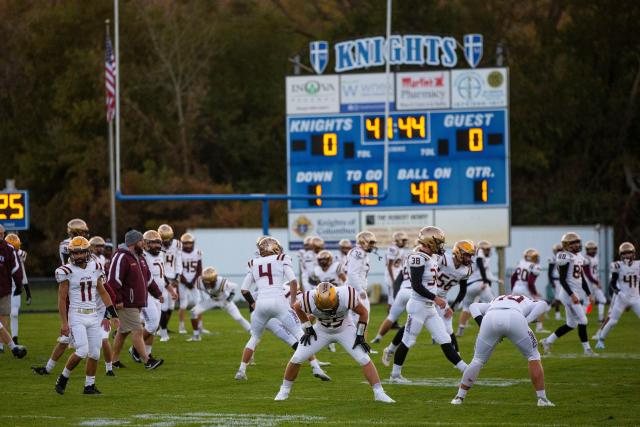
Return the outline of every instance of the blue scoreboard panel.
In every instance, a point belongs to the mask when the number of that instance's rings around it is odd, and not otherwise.
[[[316,195],[315,199],[290,201],[289,210],[357,209],[364,208],[438,208],[509,207],[508,172],[508,110],[504,108],[476,110],[391,111],[386,124],[382,113],[343,113],[327,115],[287,115],[287,140],[289,193]],[[337,200],[325,199],[322,195],[382,195],[383,189],[384,140],[386,132],[389,143],[389,189],[387,197],[382,199],[361,198]]]
[[[0,223],[7,231],[21,230],[25,230],[29,229],[29,195],[28,191],[20,190],[10,191],[0,192]]]

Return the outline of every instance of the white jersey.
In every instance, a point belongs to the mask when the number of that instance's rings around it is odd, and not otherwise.
[[[556,267],[556,255],[551,255],[547,260],[547,262],[548,268],[552,269],[551,271],[551,275],[552,279],[554,282],[558,281],[559,277],[557,268]]]
[[[414,268],[424,267],[424,269],[421,280],[421,286],[432,293],[437,295],[438,291],[438,276],[439,272],[438,267],[438,257],[434,255],[430,256],[420,251],[412,253],[407,259],[406,262],[409,272]],[[412,290],[411,299],[423,302],[432,302],[415,291],[415,290]]]
[[[515,270],[517,280],[514,284],[514,288],[518,286],[523,286],[528,289],[528,282],[530,275],[539,276],[541,273],[541,266],[538,264],[532,263],[523,259],[519,261],[519,262]]]
[[[579,253],[575,254],[567,251],[561,251],[556,255],[556,259],[558,268],[565,265],[568,265],[568,272],[566,278],[567,283],[573,292],[580,296],[584,291],[582,287],[583,273],[582,267],[587,263],[583,256]]]
[[[338,251],[335,255],[334,257],[338,263],[339,262],[343,267],[343,271],[346,264],[347,258],[347,254],[344,254],[340,251]]]
[[[533,320],[536,318],[546,310],[546,303],[543,301],[535,301],[525,296],[503,295],[497,297],[487,304],[478,304],[482,315],[489,311],[500,310],[513,310],[517,311],[529,320],[530,314],[534,313]],[[472,313],[473,315],[477,313]]]
[[[584,255],[584,259],[585,259],[589,269],[592,277],[596,280],[600,279],[599,278],[599,259],[598,255],[592,257],[588,255]]]
[[[354,310],[360,303],[356,290],[350,286],[336,287],[336,294],[338,301],[338,307],[334,312],[328,313],[317,308],[314,298],[314,291],[307,291],[303,293],[301,306],[305,313],[313,315],[317,319],[319,324],[326,329],[332,330],[353,324],[349,314],[350,310]]]
[[[639,298],[640,296],[639,290],[640,282],[640,261],[635,260],[631,262],[616,261],[611,264],[611,273],[618,273],[618,278],[617,285],[619,289],[619,293],[629,298]]]
[[[252,259],[248,262],[248,272],[242,284],[242,290],[249,290],[253,283],[257,283],[258,299],[265,298],[284,297],[284,291],[283,284],[295,280],[295,274],[293,270],[291,258],[285,254],[271,255],[264,257],[259,257]]]
[[[211,299],[215,301],[220,302],[227,300],[230,296],[236,292],[238,285],[219,275],[213,287],[209,288],[203,285],[203,292],[207,294]]]
[[[69,254],[68,247],[69,242],[70,244],[71,238],[68,238],[59,243],[59,257],[61,265],[65,265],[68,261]]]
[[[345,273],[347,277],[346,284],[354,288],[358,292],[367,291],[368,285],[368,274],[370,267],[368,254],[361,246],[357,246],[352,248],[347,255],[347,261],[345,265]]]
[[[394,276],[395,278],[403,265],[404,258],[406,257],[406,253],[403,248],[401,248],[396,245],[390,245],[385,254],[385,275],[389,277],[388,266],[389,262],[392,262],[392,270],[393,274],[391,278],[393,280]]]
[[[101,307],[102,302],[97,289],[98,278],[104,278],[104,273],[96,258],[91,257],[85,268],[81,268],[70,263],[64,265],[56,269],[55,276],[58,283],[65,281],[69,281],[69,305],[70,309],[97,309]],[[100,304],[97,303],[100,299]]]
[[[316,254],[313,250],[302,250],[300,253],[301,264],[302,272],[307,275],[310,275],[313,271],[315,266],[317,265]]]
[[[473,268],[472,273],[468,279],[468,283],[471,284],[478,282],[482,282],[482,277],[481,272],[479,267],[477,265],[480,261],[484,267],[486,278],[490,281],[495,281],[497,280],[493,275],[490,270],[490,257],[485,257],[483,250],[478,250],[477,254],[472,260],[472,264]]]
[[[182,275],[189,283],[193,282],[197,275],[201,273],[202,263],[202,251],[195,246],[191,252],[185,252],[183,249],[180,253],[182,264]]]
[[[162,292],[166,288],[165,276],[164,255],[161,251],[158,255],[154,255],[149,252],[144,251],[144,257],[146,261],[154,281]]]
[[[312,277],[320,282],[327,282],[331,283],[336,286],[339,286],[343,284],[342,280],[340,280],[340,275],[343,273],[342,266],[339,262],[335,261],[328,267],[326,271],[322,269],[319,265],[316,265],[313,271]]]
[[[439,259],[439,273],[437,287],[437,295],[441,297],[445,298],[449,290],[453,287],[459,285],[460,281],[468,279],[472,273],[473,270],[471,266],[460,265],[458,268],[455,267],[453,255],[447,252],[443,255],[438,257]]]
[[[181,257],[182,249],[182,245],[180,241],[176,239],[172,239],[170,246],[167,248],[162,244],[162,250],[164,253],[164,258],[165,274],[168,280],[177,280],[178,275],[182,274],[182,261]]]

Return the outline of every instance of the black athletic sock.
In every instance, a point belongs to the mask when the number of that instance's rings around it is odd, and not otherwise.
[[[392,342],[395,346],[399,346],[401,343],[404,333],[405,328],[403,325],[396,333],[396,334],[392,340]]]
[[[451,343],[453,346],[456,352],[459,352],[459,348],[456,336],[453,332],[450,336],[451,338]]]
[[[561,326],[555,331],[555,335],[558,337],[560,337],[574,329],[570,327],[569,326],[565,324]]]
[[[578,333],[581,343],[588,342],[588,340],[587,325],[579,324],[578,325]]]
[[[18,338],[19,337],[16,336],[12,337],[12,338],[15,345],[19,345]]]
[[[456,351],[451,343],[444,343],[446,344],[441,344],[441,348],[443,352],[447,358],[454,366],[458,364],[461,360],[460,356]]]
[[[162,311],[159,323],[161,329],[167,329],[168,321],[167,311]]]
[[[394,365],[398,365],[401,366],[403,365],[409,350],[404,344],[405,343],[400,343],[400,344],[396,350],[394,356]]]

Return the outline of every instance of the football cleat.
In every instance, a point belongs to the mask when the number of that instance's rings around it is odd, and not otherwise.
[[[185,327],[180,327],[178,333],[181,334],[187,334],[187,331]]]
[[[326,362],[318,360],[316,361],[318,361],[318,365],[321,366],[330,366],[331,364],[331,362]]]
[[[194,335],[186,340],[189,342],[197,342],[202,340],[201,336],[199,335]]]
[[[31,368],[34,373],[40,375],[49,375],[50,373],[51,372],[47,371],[46,367],[42,366],[38,367],[39,366],[32,366]]]
[[[542,407],[552,407],[556,406],[556,405],[546,398],[539,398],[537,404],[537,406]]]
[[[163,336],[160,338],[160,342],[166,342],[170,340],[170,338],[167,334],[167,336]]]
[[[598,349],[605,349],[605,345],[604,340],[599,339],[595,345],[595,348]]]
[[[535,333],[549,333],[552,332],[546,329],[540,328],[542,329],[536,329]]]
[[[135,348],[131,347],[129,347],[128,351],[130,355],[134,362],[139,363],[143,362],[139,355]]]
[[[106,376],[110,376],[115,377],[115,372],[114,374],[113,370],[110,370],[106,371]]]
[[[276,401],[283,401],[288,399],[289,394],[289,390],[282,388],[281,387],[278,393],[274,399]]]
[[[211,333],[211,331],[207,329],[203,328],[199,331],[203,334],[208,335],[212,334]]]
[[[393,355],[394,351],[390,350],[389,348],[385,348],[383,351],[382,360],[383,365],[385,366],[389,366],[391,362],[391,359]]]
[[[12,351],[13,356],[19,359],[21,359],[25,357],[27,353],[27,351],[26,347],[20,345],[16,345],[11,351]]]
[[[254,360],[254,356],[253,353],[250,359],[248,364],[254,366],[256,365],[255,358]]]
[[[540,345],[542,345],[544,354],[550,354],[551,352],[551,344],[547,342],[547,340],[546,338],[539,341]]]
[[[453,405],[461,405],[463,402],[463,398],[458,396],[456,396],[450,403]]]
[[[119,361],[116,361],[112,363],[112,366],[116,368],[126,368],[126,366]]]
[[[238,371],[235,376],[235,379],[238,380],[248,380],[248,379],[245,372],[241,371]]]
[[[61,373],[57,379],[55,386],[55,390],[58,394],[63,395],[65,391],[68,380],[68,378],[63,376]]]
[[[589,357],[597,357],[600,355],[596,353],[590,348],[584,350],[584,356]]]
[[[317,369],[319,370],[314,369],[313,372],[313,376],[323,381],[331,381],[331,378],[321,369]]]
[[[373,344],[375,344],[380,343],[381,339],[381,337],[377,336],[370,342]]]
[[[371,349],[369,351],[370,354],[378,354],[379,352],[377,350]]]
[[[600,340],[600,331],[598,330],[592,337],[591,339],[594,340]]]
[[[93,385],[85,386],[84,389],[83,394],[95,395],[96,394],[101,394],[101,392],[96,388],[95,384],[91,384]]]
[[[383,391],[382,392],[376,393],[374,396],[374,400],[377,401],[385,403],[395,403],[395,400],[394,400],[390,397]]]
[[[149,370],[153,370],[157,368],[163,364],[165,360],[161,359],[157,359],[149,358],[147,362],[144,366],[145,366],[145,369]]]
[[[400,374],[399,374],[395,376],[393,375],[390,376],[389,381],[390,383],[399,384],[408,384],[412,382],[412,381],[405,378]]]

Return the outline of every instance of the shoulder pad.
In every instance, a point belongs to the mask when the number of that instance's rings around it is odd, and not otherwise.
[[[425,254],[421,252],[416,252],[411,254],[408,258],[407,262],[410,268],[411,267],[417,267],[426,265],[426,264],[429,259],[429,257]]]
[[[72,273],[72,271],[68,264],[56,268],[55,273],[56,281],[59,283],[64,282],[62,281],[68,280]]]

